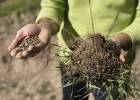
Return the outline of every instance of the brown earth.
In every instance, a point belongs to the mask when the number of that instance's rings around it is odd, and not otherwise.
[[[87,39],[81,42],[73,51],[70,55],[68,63],[65,69],[67,75],[72,78],[76,78],[79,80],[86,80],[92,82],[92,84],[100,87],[99,84],[99,83],[103,84],[102,81],[104,82],[105,81],[109,79],[112,80],[114,80],[113,76],[114,77],[121,77],[119,76],[125,68],[119,59],[120,51],[120,49],[113,41],[109,40],[105,40],[105,38],[98,33],[99,34],[96,34],[92,33],[95,35],[90,35]],[[71,44],[74,45],[76,44]]]
[[[66,76],[68,76],[68,81],[69,79],[68,85],[70,81],[72,85],[73,84],[77,84],[75,82],[77,81],[77,83],[80,81],[89,82],[91,86],[92,85],[101,88],[105,87],[103,88],[108,92],[114,92],[114,88],[117,95],[118,92],[119,97],[123,100],[124,96],[126,92],[130,91],[132,90],[130,86],[131,85],[129,77],[130,77],[131,70],[130,67],[129,67],[120,61],[122,60],[119,59],[121,52],[121,48],[119,48],[116,44],[116,43],[111,40],[107,40],[102,36],[98,33],[98,34],[93,33],[92,35],[88,36],[88,38],[84,40],[81,40],[81,42],[78,46],[77,43],[79,42],[72,42],[75,41],[77,40],[70,41],[72,46],[69,47],[74,47],[72,52],[69,53],[70,56],[65,56],[69,59],[65,64],[64,71],[66,72]],[[84,93],[83,94],[82,96],[85,96],[84,89],[80,91]],[[74,98],[74,100],[78,100],[79,96],[78,96]],[[119,87],[120,88],[124,90],[122,91],[119,91]],[[110,96],[108,95],[106,99],[108,100],[110,100],[111,99],[107,99]],[[75,91],[75,93],[78,93],[78,91]],[[114,95],[112,94],[111,96],[113,97]],[[127,91],[124,93],[122,92],[125,91]],[[107,89],[110,88],[110,90]],[[133,93],[132,93],[133,95],[135,94]],[[127,73],[125,72],[128,71]],[[121,74],[124,73],[123,75]],[[121,84],[120,82],[121,80]]]

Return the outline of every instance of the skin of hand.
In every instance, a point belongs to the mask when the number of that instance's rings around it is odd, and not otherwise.
[[[57,24],[52,22],[50,19],[44,18],[40,20],[39,24],[30,24],[26,25],[18,31],[17,32],[16,36],[15,37],[12,42],[8,48],[8,50],[11,56],[15,57],[19,59],[22,59],[35,56],[36,55],[39,53],[45,48],[49,41],[53,33],[56,33],[57,29],[58,31],[58,26]],[[21,51],[18,47],[19,43],[25,38],[29,36],[31,36],[32,35],[37,35],[38,37],[41,41],[38,45],[34,46],[29,46],[29,48],[23,51]]]
[[[111,38],[112,42],[113,41],[121,48],[120,53],[120,60],[123,62],[125,62],[126,58],[126,54],[125,51],[129,50],[132,46],[132,39],[125,33],[122,33],[118,34],[118,35]]]
[[[126,56],[126,54],[124,50],[122,49],[121,49],[120,53],[121,51],[119,59],[122,61],[120,62],[125,62]]]

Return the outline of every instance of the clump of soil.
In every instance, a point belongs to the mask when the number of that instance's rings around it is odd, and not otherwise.
[[[21,43],[20,43],[18,47],[22,50],[26,50],[29,46],[35,46],[39,44],[40,42],[39,38],[36,36],[28,36],[30,37],[25,37]]]
[[[72,44],[71,48],[74,45],[73,51],[70,55],[69,61],[65,68],[66,75],[70,77],[71,78],[75,78],[79,80],[87,80],[91,81],[91,83],[97,86],[99,86],[99,83],[103,84],[102,83],[108,80],[115,80],[116,77],[119,77],[120,74],[119,74],[121,70],[125,68],[122,67],[124,67],[122,63],[119,59],[120,53],[120,49],[113,41],[109,40],[105,40],[105,38],[99,34],[93,34],[95,35],[90,35],[87,39],[82,41],[79,45],[75,44]],[[76,43],[78,42],[74,42],[72,43]],[[76,47],[75,47],[76,45],[78,46]]]

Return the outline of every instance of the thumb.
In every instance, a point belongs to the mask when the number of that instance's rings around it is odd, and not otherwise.
[[[122,48],[121,51],[120,57],[119,57],[122,62],[125,62],[126,58],[125,60],[126,56],[125,52]]]
[[[23,33],[21,29],[20,31],[18,31],[16,36],[8,48],[9,51],[11,51],[18,46],[18,45],[25,36],[24,37]]]

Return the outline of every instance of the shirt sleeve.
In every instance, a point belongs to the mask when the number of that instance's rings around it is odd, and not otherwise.
[[[62,21],[64,16],[64,12],[66,8],[66,0],[42,0],[41,3],[41,9],[38,16],[36,20],[36,24],[41,18],[46,17],[47,17],[51,19],[55,22],[60,25],[60,24]]]
[[[138,4],[136,8],[136,14],[132,23],[127,27],[123,30],[121,31],[129,35],[131,38],[133,42],[133,44],[136,44],[140,42],[140,0],[138,0]]]

